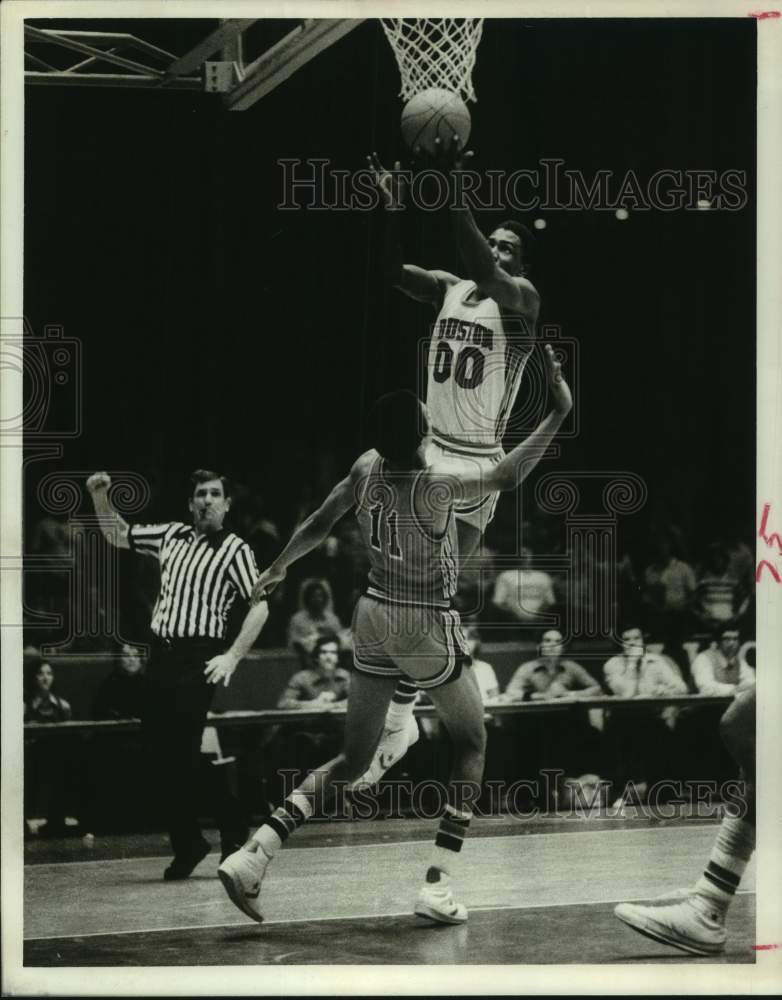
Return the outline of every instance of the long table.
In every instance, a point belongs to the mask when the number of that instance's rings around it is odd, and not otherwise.
[[[648,698],[621,699],[608,696],[581,698],[576,697],[524,702],[496,701],[487,703],[484,707],[485,714],[492,717],[570,711],[578,709],[620,709],[624,711],[642,711],[669,706],[689,707],[704,706],[727,706],[733,700],[731,696],[706,696],[689,694]],[[346,711],[341,705],[328,709],[310,710],[306,709],[234,710],[221,713],[208,713],[208,724],[220,728],[240,726],[286,725],[308,720],[344,718]],[[24,723],[25,737],[52,737],[91,732],[126,732],[140,729],[140,721],[136,719],[123,720],[83,720],[54,723]],[[414,709],[416,717],[437,718],[436,707],[422,704]]]

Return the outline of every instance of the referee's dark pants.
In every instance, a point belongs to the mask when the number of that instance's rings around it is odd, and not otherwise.
[[[148,777],[159,798],[175,857],[184,859],[197,852],[204,842],[199,823],[201,742],[207,714],[216,688],[204,678],[205,662],[225,649],[225,642],[221,640],[195,638],[163,640],[154,639],[147,669],[142,725],[146,744]]]

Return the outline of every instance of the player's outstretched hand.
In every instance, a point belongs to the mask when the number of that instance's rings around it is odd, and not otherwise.
[[[268,596],[285,577],[287,572],[283,569],[279,569],[272,565],[261,574],[253,589],[251,597],[251,607],[257,604],[262,600],[266,600]]]
[[[557,359],[554,349],[551,344],[546,344],[544,348],[545,358],[550,390],[553,406],[556,412],[564,416],[572,409],[573,403],[571,391],[562,374],[561,364]]]
[[[380,193],[384,206],[388,210],[401,210],[404,206],[406,194],[404,175],[401,170],[401,164],[399,160],[395,161],[392,172],[388,170],[380,163],[377,153],[373,152],[367,158],[368,167],[372,173],[374,182]]]
[[[93,474],[86,480],[86,486],[90,493],[94,493],[101,490],[107,490],[111,484],[111,479],[108,473],[100,471]]]
[[[462,139],[455,133],[450,140],[443,141],[438,137],[435,141],[435,149],[433,154],[429,154],[418,145],[413,152],[417,158],[430,161],[437,167],[446,172],[464,170],[470,166],[470,162],[475,155],[474,151],[463,149]]]

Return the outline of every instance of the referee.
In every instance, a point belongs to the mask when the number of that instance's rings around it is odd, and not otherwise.
[[[191,475],[192,488],[189,504],[193,524],[178,522],[149,525],[128,525],[107,498],[111,480],[106,472],[97,472],[86,480],[103,535],[110,544],[159,560],[161,577],[160,588],[151,623],[153,641],[147,669],[142,724],[149,756],[150,778],[160,786],[174,858],[164,873],[165,880],[186,879],[211,849],[198,825],[200,750],[203,728],[217,682],[227,685],[238,664],[252,646],[269,615],[266,601],[251,607],[233,644],[226,650],[225,636],[228,613],[237,595],[249,602],[258,573],[253,554],[246,542],[222,527],[232,502],[226,478],[212,471],[198,470]],[[223,856],[236,849],[233,843],[221,844]]]

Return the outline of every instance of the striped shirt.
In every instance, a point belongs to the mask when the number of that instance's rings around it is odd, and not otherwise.
[[[739,582],[727,573],[720,575],[706,573],[697,583],[697,596],[701,607],[708,618],[715,622],[730,621],[735,615],[739,589]]]
[[[159,560],[161,573],[160,590],[153,614],[151,627],[154,634],[162,638],[224,638],[228,614],[237,594],[249,601],[255,583],[259,576],[254,556],[248,544],[236,535],[226,531],[196,536],[193,526],[178,522],[163,524],[130,526],[128,540],[132,550]]]

